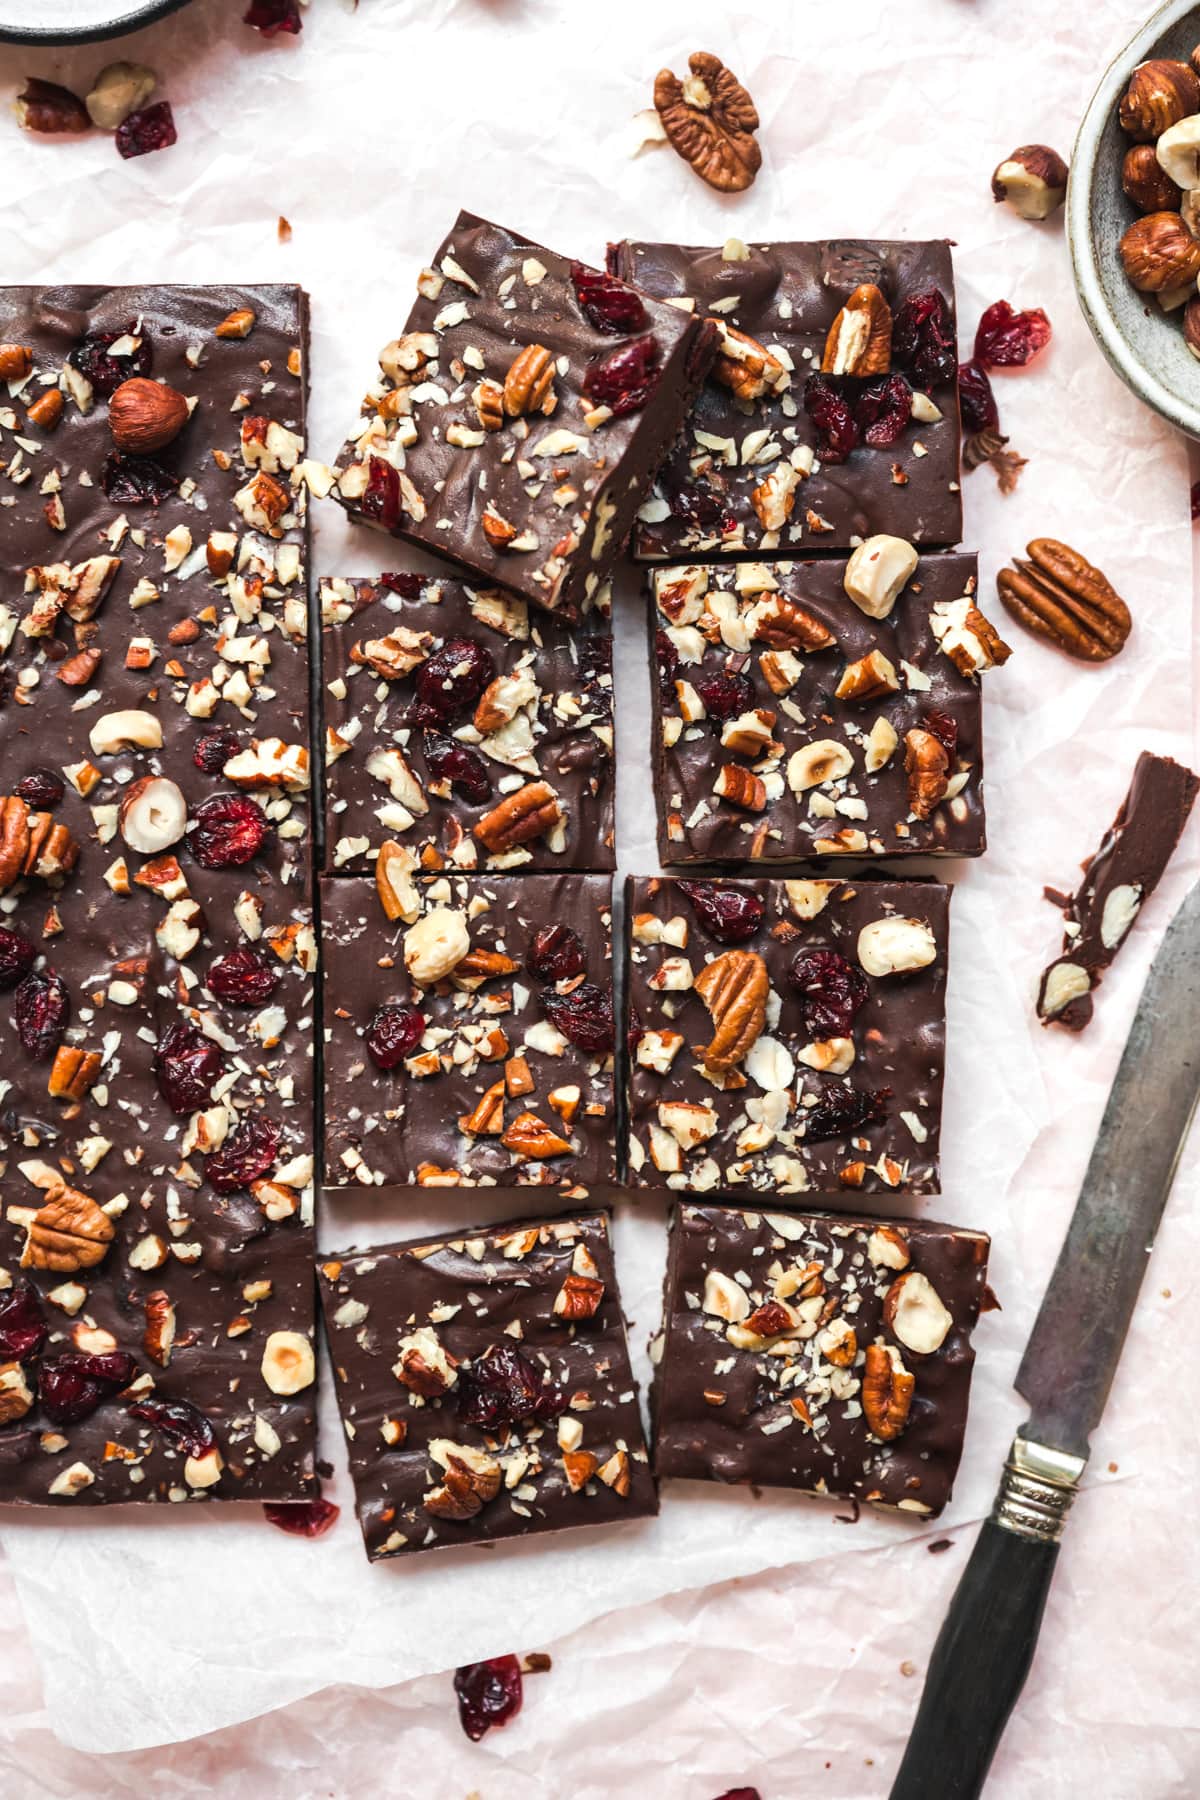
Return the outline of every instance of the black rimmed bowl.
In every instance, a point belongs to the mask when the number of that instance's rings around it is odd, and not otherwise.
[[[0,0],[0,41],[31,44],[63,44],[87,42],[116,37],[136,30],[188,4],[190,0]]]

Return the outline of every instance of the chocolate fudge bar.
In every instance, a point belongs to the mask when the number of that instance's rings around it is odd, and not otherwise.
[[[962,536],[953,272],[949,244],[858,241],[746,245],[732,238],[721,249],[627,242],[610,249],[610,265],[618,276],[718,324],[722,344],[693,412],[638,516],[634,550],[643,559],[770,553],[848,549],[861,537],[890,533],[924,547],[954,545]]]
[[[926,1221],[891,1222],[818,1213],[787,1216],[681,1203],[674,1212],[663,1324],[652,1396],[655,1471],[659,1475],[791,1488],[934,1517],[948,1502],[962,1450],[974,1353],[970,1337],[986,1298],[987,1236]]]
[[[375,880],[335,876],[323,882],[326,1180],[337,1185],[552,1187],[575,1197],[615,1180],[614,1027],[611,958],[611,880],[601,876],[411,876],[397,846],[384,846]]]
[[[626,892],[628,1042],[628,1180],[632,1186],[771,1196],[784,1203],[821,1188],[937,1190],[950,888],[931,883],[806,880],[696,881],[630,877]]]
[[[681,425],[715,350],[716,334],[705,322],[463,211],[418,283],[418,295],[402,334],[380,353],[381,376],[364,401],[362,424],[339,458],[334,493],[351,515],[449,559],[543,607],[576,621],[595,605],[653,476]]]
[[[644,1445],[637,1393],[629,1362],[607,1214],[601,1212],[548,1221],[513,1224],[321,1260],[320,1289],[367,1556],[374,1560],[405,1551],[482,1543],[581,1526],[625,1522],[657,1512],[657,1497]]]
[[[1082,864],[1084,879],[1076,892],[1068,896],[1046,889],[1046,894],[1065,914],[1063,952],[1042,972],[1036,1009],[1043,1024],[1056,1024],[1076,1032],[1083,1030],[1093,1017],[1093,993],[1120,950],[1143,905],[1163,875],[1188,820],[1200,783],[1195,773],[1171,759],[1143,751],[1137,760],[1129,789],[1115,819],[1095,853]]]
[[[614,868],[612,677],[612,638],[607,626],[573,629],[502,591],[402,571],[367,581],[330,580],[322,584],[327,866],[359,874],[373,868],[381,842],[390,838],[415,851],[427,867],[510,869],[610,869]],[[513,794],[533,791],[551,803],[531,813],[532,836],[505,828]]]
[[[897,540],[874,539],[850,560],[677,566],[654,570],[650,576],[655,773],[660,858],[666,864],[776,862],[834,855],[979,855],[985,848],[980,671],[1008,654],[976,607],[977,558],[960,554],[921,557]],[[890,587],[907,574],[906,585],[885,609],[864,584],[863,569],[886,568]]]
[[[197,1498],[298,1499],[315,1490],[312,1074],[314,941],[309,900],[307,538],[303,465],[307,304],[298,289],[0,290],[0,368],[8,371],[8,407],[0,410],[0,492],[8,517],[0,558],[9,577],[0,615],[0,1176],[0,1501],[92,1503]]]

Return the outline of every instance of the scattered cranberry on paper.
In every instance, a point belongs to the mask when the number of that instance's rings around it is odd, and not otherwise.
[[[460,1721],[467,1736],[474,1742],[479,1741],[489,1729],[504,1726],[520,1712],[523,1701],[523,1685],[520,1665],[516,1656],[508,1655],[461,1666],[454,1674],[454,1689],[458,1699]]]
[[[297,0],[252,0],[243,18],[244,23],[259,31],[266,38],[282,34],[297,35],[302,31],[303,24]]]

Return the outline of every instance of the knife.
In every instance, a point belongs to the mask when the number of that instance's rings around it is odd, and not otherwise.
[[[921,1701],[890,1800],[972,1800],[980,1794],[1003,1730],[1028,1674],[1063,1531],[1108,1394],[1200,1090],[1200,890],[1198,883],[1180,906],[1153,961],[1116,1076],[1075,1210],[1014,1384],[1032,1410],[1013,1442],[991,1515],[983,1525],[934,1647]]]

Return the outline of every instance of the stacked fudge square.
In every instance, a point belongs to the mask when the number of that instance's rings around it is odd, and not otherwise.
[[[384,1221],[439,1195],[455,1229],[317,1259],[319,1289],[368,1554],[374,1558],[655,1513],[658,1475],[772,1483],[930,1514],[945,1504],[959,1456],[988,1244],[979,1234],[845,1213],[846,1195],[937,1190],[950,888],[850,872],[873,857],[978,855],[984,849],[979,674],[1007,654],[975,604],[975,559],[961,552],[952,275],[945,245],[617,246],[600,272],[464,212],[430,263],[334,469],[305,457],[302,297],[287,291],[8,294],[9,412],[0,412],[0,454],[19,530],[7,555],[5,811],[19,854],[1,896],[16,1068],[5,1096],[0,1331],[0,1499],[303,1498],[312,1488],[312,1181],[366,1193]],[[645,570],[660,872],[629,878],[616,934],[611,576],[626,547]],[[608,1206],[624,1184],[675,1199],[648,1451],[625,1339]],[[372,580],[325,576],[306,605],[308,493],[409,546]],[[54,800],[19,786],[53,775]]]

